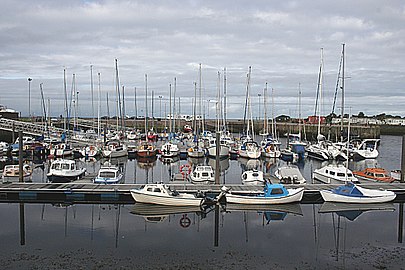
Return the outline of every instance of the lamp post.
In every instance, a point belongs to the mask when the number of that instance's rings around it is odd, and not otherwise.
[[[28,103],[29,117],[31,120],[32,122],[31,111],[31,84],[32,78],[28,78],[28,96],[29,94]]]

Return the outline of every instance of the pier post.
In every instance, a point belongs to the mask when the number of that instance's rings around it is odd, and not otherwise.
[[[23,246],[25,245],[25,210],[24,203],[20,203],[19,207],[20,221],[20,245]]]
[[[23,182],[24,178],[23,167],[23,139],[22,132],[20,129],[18,133],[19,139],[19,182]]]
[[[402,145],[401,162],[401,175],[400,182],[403,183],[405,182],[404,176],[405,172],[405,135],[403,135],[402,138]]]
[[[405,204],[401,203],[399,205],[399,217],[398,223],[399,221],[398,228],[398,243],[402,243],[403,241],[403,230],[404,214],[403,216],[404,210],[404,205]]]
[[[219,245],[219,205],[215,205],[215,209],[214,226],[214,247],[218,247]]]
[[[220,168],[220,132],[216,132],[216,158],[215,179],[215,184],[219,184]]]
[[[16,143],[15,142],[15,124],[13,120],[12,125],[12,144]]]

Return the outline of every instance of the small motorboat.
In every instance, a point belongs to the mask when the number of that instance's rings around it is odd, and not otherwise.
[[[354,171],[353,174],[358,178],[361,180],[364,180],[378,182],[383,182],[390,183],[396,180],[391,176],[389,174],[385,169],[381,168],[366,168],[365,170],[359,171]]]
[[[354,203],[379,203],[388,202],[394,200],[396,196],[395,192],[384,190],[378,189],[369,189],[363,188],[351,182],[347,182],[347,183],[336,188],[331,190],[321,190],[320,192],[322,197],[325,202],[331,202]]]
[[[195,169],[193,171],[189,176],[191,182],[196,183],[203,183],[207,184],[212,183],[215,181],[214,172],[213,168],[210,166],[201,165],[197,165]]]
[[[329,164],[325,166],[318,169],[314,170],[313,175],[314,179],[329,184],[334,183],[357,182],[358,182],[358,179],[353,175],[352,171],[347,168],[343,165],[339,164]]]
[[[161,150],[161,156],[164,157],[173,157],[178,156],[180,151],[178,145],[174,143],[168,142],[166,142],[166,143],[162,145]]]
[[[53,161],[50,166],[49,172],[47,175],[48,179],[52,182],[68,182],[70,181],[79,179],[83,177],[87,169],[83,168],[78,168],[75,161],[73,160],[62,159],[58,159],[58,160]]]
[[[132,196],[137,203],[145,203],[162,205],[173,206],[200,206],[205,202],[205,198],[204,194],[200,193],[195,194],[181,193],[170,189],[167,185],[163,184],[147,184],[138,189],[131,189],[130,191]]]
[[[306,180],[302,175],[299,169],[296,165],[286,165],[288,166],[279,167],[274,173],[277,179],[279,179],[281,183],[286,184],[305,184]]]
[[[94,180],[94,183],[107,184],[112,184],[119,183],[123,178],[123,174],[121,170],[116,166],[110,164],[106,164],[100,168],[97,176]]]
[[[304,188],[287,189],[284,185],[280,184],[273,184],[266,182],[262,193],[242,194],[236,194],[230,193],[228,188],[222,186],[221,190],[225,195],[227,203],[244,204],[262,205],[263,204],[277,204],[292,203],[301,201],[304,192]]]
[[[126,146],[125,144],[121,144],[121,142],[117,140],[111,140],[113,141],[109,141],[102,152],[103,156],[109,158],[113,158],[126,156],[128,155],[128,151]]]
[[[243,184],[248,185],[259,185],[263,186],[265,183],[263,173],[264,172],[253,169],[255,170],[250,170],[243,172],[241,176],[242,182]]]
[[[2,179],[3,177],[3,182],[14,181],[18,181],[19,179],[19,165],[5,165],[4,169],[3,167]],[[25,181],[29,180],[32,174],[32,168],[30,165],[26,164],[24,164],[23,167],[23,180]]]

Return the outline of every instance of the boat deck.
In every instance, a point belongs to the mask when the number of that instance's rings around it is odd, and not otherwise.
[[[144,184],[113,184],[109,185],[103,184],[93,184],[88,180],[84,179],[67,183],[22,183],[18,182],[4,183],[0,183],[0,202],[27,202],[31,203],[52,202],[87,203],[121,203],[130,204],[134,202],[130,193],[131,189],[140,187]],[[307,184],[303,185],[284,185],[288,188],[304,187],[304,194],[302,203],[323,203],[319,190],[324,190],[331,189],[339,185],[337,184]],[[198,191],[202,191],[217,195],[224,184],[214,185],[193,184],[186,182],[177,181],[175,182],[167,183],[171,188],[181,192],[185,192],[194,193]],[[363,187],[375,189],[385,189],[393,191],[397,194],[396,202],[405,202],[405,183],[368,183],[359,185]],[[234,193],[253,193],[262,191],[261,187],[236,184],[225,184]]]

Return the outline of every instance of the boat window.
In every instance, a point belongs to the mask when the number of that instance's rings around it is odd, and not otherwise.
[[[378,178],[387,177],[383,174],[377,173],[376,175],[375,173],[375,177],[380,177]]]
[[[337,176],[340,177],[344,177],[346,175],[343,173],[339,173],[338,171]]]
[[[152,191],[160,193],[161,191],[161,189],[159,188],[154,188],[154,190]]]
[[[69,164],[60,164],[62,165],[62,169],[65,170],[69,170],[69,166],[70,168]]]
[[[335,175],[335,172],[334,171],[330,171],[330,175]]]
[[[257,177],[260,175],[257,173],[252,173],[252,176]]]
[[[152,192],[152,188],[150,187],[146,189],[148,190],[146,191]]]
[[[326,169],[325,172],[328,173],[329,173],[329,170]]]
[[[244,173],[242,177],[245,181],[247,179],[247,175],[245,174]]]
[[[106,178],[113,178],[115,177],[115,173],[113,172],[105,171],[107,172],[101,172],[99,173],[99,177]]]
[[[209,175],[209,173],[207,172],[203,172],[202,175],[202,177],[208,177]]]
[[[75,170],[75,164],[72,163],[70,167],[72,169],[70,170]]]
[[[353,177],[353,174],[352,173],[348,173],[348,177]]]
[[[271,190],[271,194],[273,195],[282,194],[284,193],[282,189],[280,188],[275,188]]]
[[[51,168],[52,166],[52,169],[56,170],[60,170],[60,163],[55,163],[53,164],[52,164]]]

